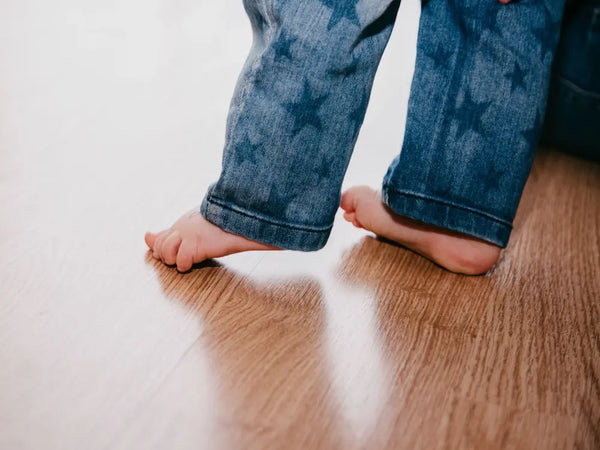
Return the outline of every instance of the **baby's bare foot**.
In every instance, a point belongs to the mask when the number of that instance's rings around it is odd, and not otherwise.
[[[185,272],[191,269],[192,265],[211,258],[215,258],[250,250],[281,250],[275,247],[269,246],[225,231],[208,221],[202,216],[198,208],[185,214],[171,227],[157,234],[149,232],[145,234],[145,242],[153,252],[153,257],[161,260],[168,265],[176,265],[178,271]]]
[[[342,196],[341,207],[345,211],[344,218],[358,227],[371,231],[380,236],[396,242],[424,256],[450,271],[470,275],[477,275],[485,273],[491,269],[499,258],[501,249],[494,245],[472,237],[433,226],[395,214],[381,200],[381,193],[367,186],[359,186],[348,189]]]

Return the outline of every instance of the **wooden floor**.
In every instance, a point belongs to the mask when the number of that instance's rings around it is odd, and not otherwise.
[[[241,2],[130,0],[124,2],[0,0],[0,449],[312,449],[453,448],[600,449],[600,166],[545,149],[539,152],[519,210],[512,239],[494,272],[480,278],[450,274],[407,250],[383,243],[338,219],[328,246],[318,253],[247,253],[204,264],[184,276],[151,260],[143,244],[144,230],[162,228],[200,200],[207,185],[218,173],[228,100],[250,42]],[[414,15],[396,35],[384,62],[347,182],[377,183],[400,144],[401,105],[411,72],[399,72],[412,50],[402,46],[414,28]]]

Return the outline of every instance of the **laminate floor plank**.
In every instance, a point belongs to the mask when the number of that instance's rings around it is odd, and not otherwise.
[[[0,0],[0,449],[320,448],[324,449],[469,448],[600,449],[600,166],[548,149],[540,149],[520,205],[511,242],[493,271],[482,278],[453,275],[406,249],[378,240],[338,218],[328,245],[320,252],[252,252],[207,262],[182,275],[152,259],[143,242],[144,231],[164,227],[200,201],[205,190],[218,174],[229,99],[250,43],[250,31],[241,2],[83,1]],[[344,184],[379,184],[388,163],[398,152],[410,79],[419,2],[407,0],[379,72],[366,119]]]

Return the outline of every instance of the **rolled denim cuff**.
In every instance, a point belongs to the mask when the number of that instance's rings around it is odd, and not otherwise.
[[[325,227],[314,227],[285,223],[253,212],[236,205],[223,201],[212,196],[209,190],[200,207],[200,211],[205,219],[224,230],[264,244],[288,250],[309,251],[315,251],[324,247],[331,233],[332,225]]]
[[[486,241],[505,249],[512,230],[512,223],[480,210],[435,198],[420,193],[401,191],[396,189],[390,185],[384,183],[382,190],[382,201],[395,213],[429,224],[469,235]]]

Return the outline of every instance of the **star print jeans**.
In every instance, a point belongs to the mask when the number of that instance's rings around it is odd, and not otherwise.
[[[400,0],[243,0],[254,31],[253,45],[238,82],[230,107],[221,175],[209,188],[200,208],[204,218],[225,230],[276,247],[306,251],[317,250],[326,244],[339,203],[341,185],[368,103],[374,76],[397,15]],[[553,57],[559,35],[564,0],[524,0],[504,6],[495,0],[424,0],[419,29],[416,66],[411,90],[404,144],[398,157],[391,164],[382,182],[382,201],[397,214],[482,239],[502,247],[507,245],[515,214],[540,135]]]

